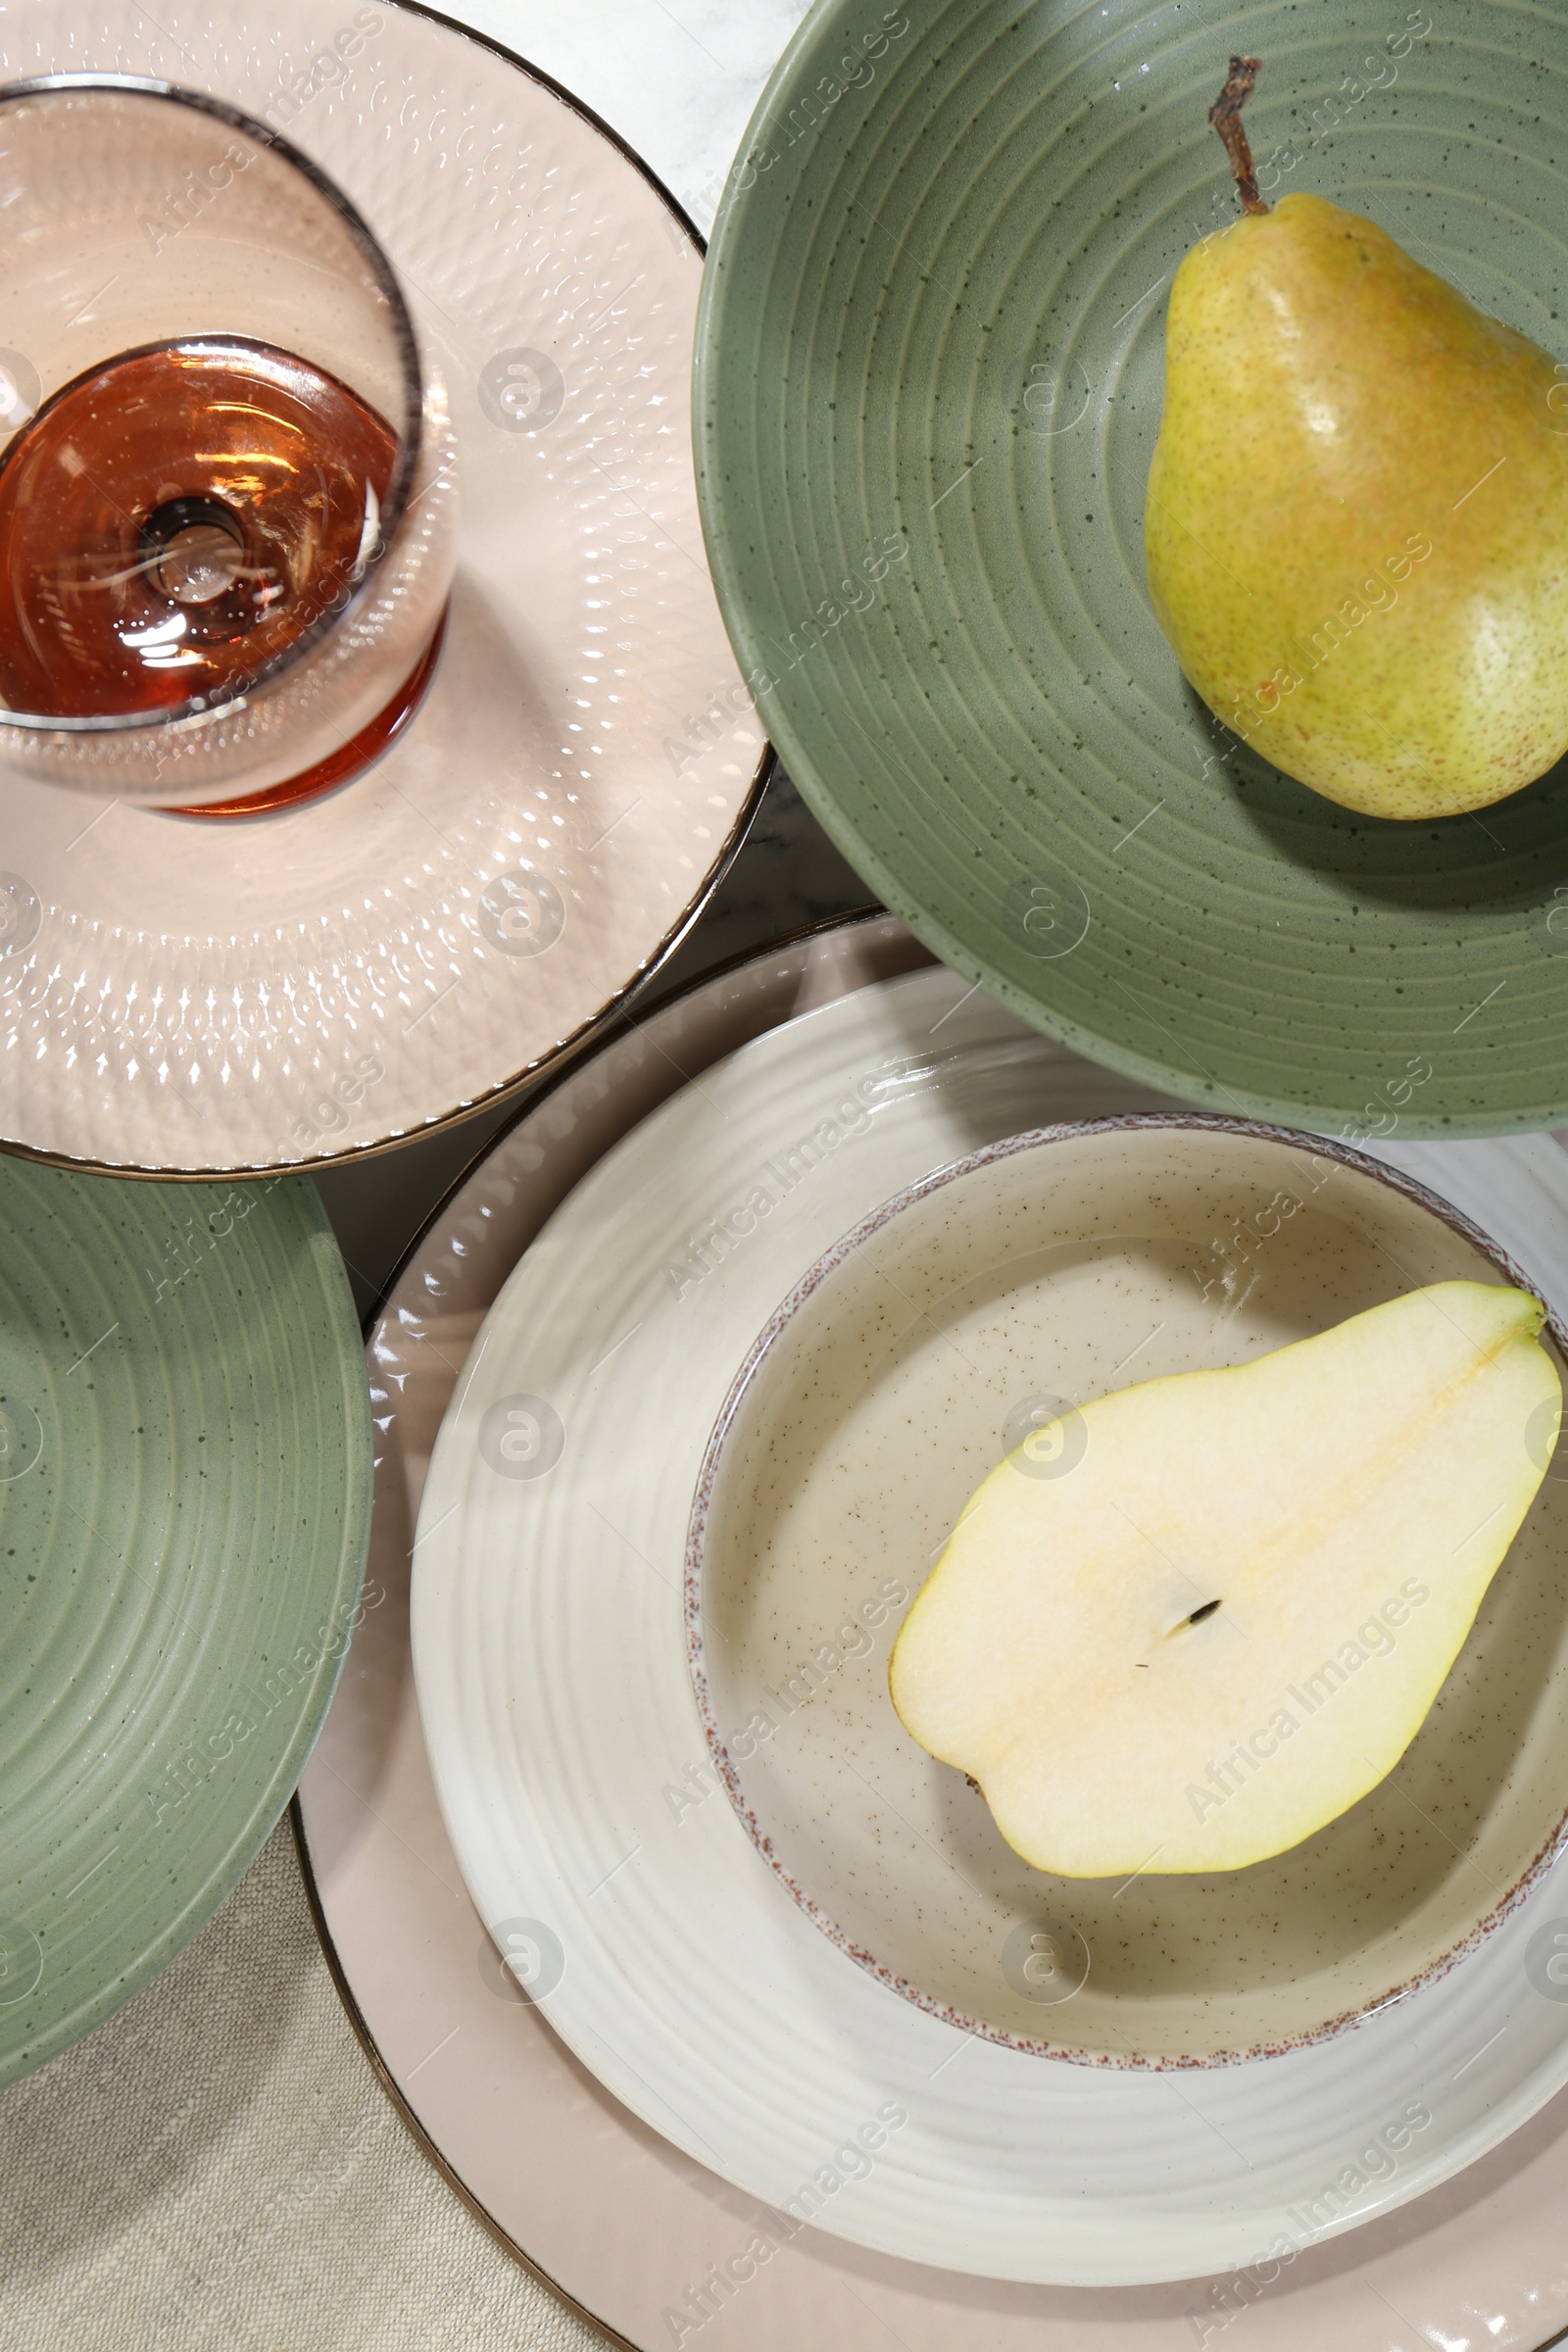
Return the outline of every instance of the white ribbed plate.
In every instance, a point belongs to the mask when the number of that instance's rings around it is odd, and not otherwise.
[[[407,732],[370,772],[317,804],[255,819],[187,820],[1,778],[6,814],[0,860],[0,1137],[18,1148],[89,1164],[182,1173],[319,1162],[429,1127],[551,1058],[660,958],[703,901],[749,807],[763,748],[710,588],[696,510],[687,409],[701,254],[662,194],[608,137],[546,85],[456,28],[374,0],[345,0],[336,14],[291,0],[239,16],[172,0],[155,22],[128,1],[35,0],[0,18],[0,76],[117,70],[210,90],[279,128],[348,190],[387,248],[449,388],[460,452],[464,526],[452,618],[433,686]],[[494,381],[515,363],[536,404],[519,431],[497,421]]]
[[[1158,1103],[1126,1080],[1092,1069],[938,970],[867,990],[778,1029],[704,1074],[630,1134],[571,1195],[519,1263],[480,1333],[443,1428],[421,1504],[412,1621],[421,1715],[448,1830],[476,1905],[493,1928],[544,1927],[537,1995],[553,2026],[623,2102],[705,2165],[776,2206],[817,2180],[817,2225],[879,2251],[1000,2278],[1088,2285],[1184,2278],[1253,2262],[1277,2239],[1298,2248],[1402,2203],[1491,2148],[1568,2080],[1568,2007],[1542,1989],[1538,1936],[1568,1904],[1560,1871],[1475,1956],[1439,1983],[1324,2047],[1197,2077],[1101,2075],[967,2038],[899,2000],[819,1936],[761,1863],[712,1779],[685,1669],[679,1596],[687,1516],[701,1456],[737,1363],[791,1283],[859,1215],[926,1169],[1023,1126]],[[1561,1308],[1568,1299],[1568,1162],[1547,1139],[1387,1150],[1390,1156],[1482,1221]],[[889,2101],[906,2115],[864,2171],[834,2154]],[[730,1221],[728,1248],[692,1253],[720,1216]]]

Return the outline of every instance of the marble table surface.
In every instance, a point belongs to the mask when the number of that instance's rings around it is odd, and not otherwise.
[[[460,2203],[403,2129],[348,2024],[317,1941],[286,1819],[219,1914],[163,1977],[96,2034],[0,2096],[0,2352],[582,2352],[605,2339],[560,2306]],[[706,232],[758,93],[805,9],[791,0],[447,0],[447,12],[521,55],[582,97],[641,154]],[[866,905],[871,895],[831,848],[780,771],[732,868],[656,992],[801,924]],[[514,1102],[360,1168],[325,1175],[319,1188],[349,1261],[362,1314],[368,1311],[448,1184],[513,1111]]]

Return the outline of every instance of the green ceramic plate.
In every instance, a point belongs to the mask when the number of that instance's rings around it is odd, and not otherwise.
[[[1481,816],[1406,825],[1358,818],[1284,778],[1211,720],[1185,684],[1148,603],[1141,547],[1146,475],[1160,414],[1165,293],[1184,252],[1235,207],[1224,154],[1205,118],[1235,49],[1265,61],[1247,118],[1265,191],[1310,187],[1367,213],[1489,310],[1568,356],[1568,14],[1528,0],[1292,0],[1240,8],[1220,0],[1095,1],[826,0],[811,12],[764,94],[732,175],[708,262],[694,394],[710,557],[731,632],[776,746],[839,846],[931,947],[1031,1021],[1114,1067],[1217,1108],[1406,1136],[1491,1133],[1568,1119],[1568,765]]]
[[[300,1179],[213,1187],[155,1186],[77,1175],[0,1157],[0,2082],[34,2068],[95,2026],[147,1983],[199,1928],[244,1870],[288,1799],[324,1712],[355,1614],[369,1524],[370,1434],[363,1353],[346,1276],[312,1184]]]

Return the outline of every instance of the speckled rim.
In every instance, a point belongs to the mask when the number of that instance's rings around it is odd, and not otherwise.
[[[1030,1151],[1099,1135],[1182,1132],[1228,1134],[1315,1153],[1377,1181],[1426,1210],[1480,1252],[1513,1285],[1540,1298],[1557,1353],[1568,1366],[1568,1333],[1528,1276],[1479,1226],[1417,1180],[1334,1139],[1248,1119],[1197,1112],[1133,1114],[1041,1127],[997,1141],[927,1174],[869,1212],[815,1262],[779,1304],[750,1348],[721,1408],[701,1465],[688,1528],[683,1597],[688,1665],[696,1702],[713,1765],[751,1840],[803,1911],[850,1958],[906,2000],[957,2030],[1016,2051],[1088,2067],[1155,2072],[1190,2071],[1249,2063],[1318,2044],[1403,1999],[1448,1972],[1505,1921],[1568,1845],[1568,1807],[1518,1880],[1454,1946],[1412,1977],[1308,2030],[1243,2049],[1156,2057],[1100,2051],[1014,2034],[940,2000],[881,1961],[825,1913],[781,1859],[753,1810],[716,1720],[706,1673],[702,1589],[708,1521],[719,1467],[742,1400],[765,1360],[802,1307],[856,1250],[912,1205],[974,1171]]]

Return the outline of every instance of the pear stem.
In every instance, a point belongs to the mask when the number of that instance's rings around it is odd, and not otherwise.
[[[1258,58],[1231,56],[1229,75],[1214,106],[1209,110],[1209,120],[1225,146],[1240,196],[1244,215],[1265,215],[1270,209],[1259,193],[1250,143],[1241,121],[1241,110],[1253,89],[1261,62]]]

